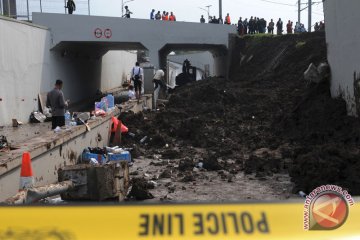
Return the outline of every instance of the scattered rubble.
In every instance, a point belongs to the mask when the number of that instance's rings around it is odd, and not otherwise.
[[[150,184],[150,187],[146,179],[142,178],[134,178],[131,180],[132,184],[131,190],[129,193],[127,197],[130,199],[141,200],[153,199],[154,197],[148,190],[152,188]]]
[[[189,84],[178,89],[172,96],[164,109],[156,112],[147,111],[136,115],[132,113],[124,113],[120,118],[136,136],[124,136],[124,144],[129,147],[137,147],[138,154],[149,155],[158,154],[169,161],[164,163],[172,172],[172,181],[190,185],[202,185],[209,193],[215,194],[208,184],[219,184],[219,188],[237,191],[236,185],[245,180],[248,185],[261,183],[272,188],[274,198],[277,194],[287,199],[291,192],[308,192],[322,184],[337,184],[348,189],[351,194],[359,194],[359,179],[360,162],[355,160],[359,155],[360,127],[357,119],[347,116],[345,102],[340,99],[330,98],[329,71],[326,61],[326,44],[323,32],[279,37],[254,38],[250,37],[235,39],[235,47],[232,52],[241,54],[233,54],[229,81],[222,78],[210,79]],[[320,79],[309,82],[304,79],[304,72],[312,62]],[[283,179],[290,174],[294,184],[283,185]],[[264,199],[260,190],[257,196],[244,196],[244,198]],[[148,140],[145,144],[139,145],[142,136],[148,136]],[[153,164],[151,169],[161,171],[164,165],[160,166]],[[252,56],[240,64],[241,56]],[[203,163],[202,168],[196,168],[199,161]],[[298,41],[305,42],[301,46],[297,46]],[[213,171],[220,172],[214,176]],[[175,191],[171,197],[177,196]]]

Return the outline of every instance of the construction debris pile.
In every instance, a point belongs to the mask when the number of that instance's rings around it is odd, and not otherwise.
[[[311,63],[317,66],[326,61],[326,46],[324,33],[311,33],[313,34],[291,35],[276,37],[248,37],[235,39],[229,80],[221,79],[210,79],[186,85],[173,94],[165,108],[158,112],[146,112],[138,114],[126,113],[121,116],[122,120],[134,134],[123,139],[126,146],[136,148],[134,157],[144,156],[149,160],[148,164],[156,165],[161,174],[152,179],[171,178],[172,182],[167,185],[170,194],[173,182],[196,182],[203,171],[216,171],[223,181],[232,182],[234,176],[240,172],[247,174],[255,174],[255,180],[269,181],[268,177],[279,173],[290,174],[293,184],[289,192],[303,191],[308,193],[321,184],[336,184],[348,189],[351,194],[359,194],[360,172],[359,150],[360,130],[358,120],[347,116],[345,102],[341,99],[331,99],[328,76],[324,75],[319,83],[305,81],[304,73]],[[278,178],[272,180],[274,189],[280,188]],[[140,140],[147,135],[147,140],[140,144]],[[213,181],[206,176],[206,183]]]

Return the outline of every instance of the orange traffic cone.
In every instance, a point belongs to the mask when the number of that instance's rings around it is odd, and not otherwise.
[[[125,133],[123,134],[128,133],[128,128],[121,122],[120,121],[121,125],[121,133]]]
[[[19,189],[20,191],[23,190],[30,188],[32,188],[34,185],[33,170],[32,172],[30,153],[28,152],[24,152],[22,157],[22,161],[20,179],[20,185]]]

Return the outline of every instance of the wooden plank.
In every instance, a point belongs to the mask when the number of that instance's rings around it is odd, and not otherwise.
[[[40,111],[42,112],[44,111],[44,107],[46,107],[46,105],[47,93],[39,93],[38,96],[40,104]]]

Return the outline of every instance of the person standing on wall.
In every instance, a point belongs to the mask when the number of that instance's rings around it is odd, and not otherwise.
[[[163,80],[165,79],[165,74],[163,70],[162,69],[158,69],[160,70],[157,70],[153,78],[153,83],[155,84],[154,88],[154,92],[153,96],[154,100],[154,109],[157,109],[157,101],[159,94],[160,90],[166,91],[166,86]]]
[[[205,19],[203,15],[201,15],[200,22],[201,23],[205,23]]]
[[[163,11],[162,18],[163,21],[166,21],[166,11]]]
[[[62,80],[56,80],[55,86],[54,89],[47,94],[46,106],[52,110],[52,129],[54,129],[58,126],[61,127],[65,125],[65,107],[67,107],[69,102],[69,100],[65,101],[64,96],[62,90],[63,84]]]
[[[64,7],[68,9],[68,14],[72,14],[75,10],[76,12],[76,6],[74,1],[72,0],[68,0],[67,3],[66,7]]]
[[[277,35],[282,35],[283,29],[283,23],[280,17],[276,25],[277,29]]]
[[[156,21],[157,20],[161,20],[161,14],[159,10],[155,16]]]
[[[151,13],[150,14],[150,20],[155,20],[155,9],[152,9]]]
[[[293,22],[292,22],[289,20],[286,26],[287,28],[287,34],[292,34],[293,32]]]
[[[240,36],[244,35],[244,25],[242,19],[242,17],[240,17],[238,23],[238,29],[237,27],[239,35],[242,35]]]
[[[121,16],[127,18],[131,18],[131,14],[134,14],[129,10],[128,6],[125,6],[125,8],[126,12],[125,12],[124,16]]]
[[[268,27],[268,34],[274,34],[274,30],[275,22],[274,24],[273,19],[271,19],[271,21],[269,23],[267,29]]]
[[[248,34],[248,19],[246,18],[243,22],[244,29],[244,33],[245,35]]]
[[[169,21],[176,21],[176,18],[174,14],[173,13],[172,11],[169,17]]]
[[[228,12],[227,15],[225,18],[225,24],[230,25],[231,25],[231,20]]]
[[[136,93],[136,97],[138,100],[139,102],[141,95],[142,90],[143,74],[143,70],[140,66],[138,62],[137,61],[135,67],[133,67],[131,75],[132,76],[131,78],[134,83],[135,93]]]

